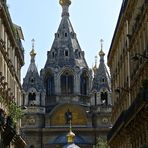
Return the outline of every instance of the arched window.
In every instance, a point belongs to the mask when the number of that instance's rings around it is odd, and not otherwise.
[[[107,92],[101,92],[101,104],[106,105],[108,104],[108,97]]]
[[[34,77],[31,77],[30,80],[31,84],[34,84],[35,80]]]
[[[80,78],[80,91],[82,95],[87,95],[88,85],[89,82],[88,81],[89,79],[86,72],[83,72]]]
[[[66,57],[69,56],[68,50],[65,50],[65,55]]]
[[[53,50],[52,54],[52,58],[55,58],[55,52]]]
[[[47,96],[51,96],[54,95],[54,76],[53,75],[49,75],[46,80],[45,84],[46,88],[46,94]]]
[[[81,52],[77,53],[79,54],[79,58],[81,58]]]
[[[29,101],[33,101],[36,100],[36,94],[34,92],[30,92],[32,93],[29,93],[28,98]]]
[[[61,76],[61,93],[64,94],[72,94],[73,93],[74,81],[74,76],[71,74],[67,72],[64,72]]]
[[[65,37],[67,37],[67,33],[65,33]]]

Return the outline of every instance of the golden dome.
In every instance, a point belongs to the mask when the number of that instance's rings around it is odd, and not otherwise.
[[[60,0],[59,2],[61,6],[69,6],[71,3],[71,1],[69,0]]]
[[[36,55],[35,50],[33,48],[31,52],[30,51],[30,56],[33,57],[37,56]]]
[[[75,134],[70,130],[68,134],[67,135],[67,142],[69,143],[73,143],[74,142]]]
[[[100,56],[104,56],[105,54],[101,48],[101,51],[99,53]]]
[[[30,53],[31,58],[32,57],[35,57],[36,55],[34,48],[35,39],[34,41],[34,39],[30,40],[32,41],[32,49]]]

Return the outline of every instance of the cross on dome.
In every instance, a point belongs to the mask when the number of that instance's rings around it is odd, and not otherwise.
[[[36,55],[35,50],[34,51],[34,46],[35,40],[33,39],[31,40],[32,44],[32,49],[30,53],[30,55],[33,59]]]
[[[103,44],[104,40],[102,38],[100,41],[101,45],[101,49],[99,53],[100,56],[104,56],[105,54],[103,51]]]

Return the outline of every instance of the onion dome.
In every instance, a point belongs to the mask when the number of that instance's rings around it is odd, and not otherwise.
[[[32,49],[30,53],[31,59],[35,59],[34,58],[36,55],[34,48],[34,44],[35,40],[33,38],[32,41]]]
[[[69,0],[60,0],[59,2],[61,6],[69,6],[71,3],[71,1]]]
[[[99,53],[100,57],[104,56],[105,54],[101,48],[101,51]]]
[[[62,148],[81,148],[74,143],[75,134],[72,132],[71,119],[70,121],[70,126],[69,133],[67,135],[67,145],[66,145]]]
[[[69,143],[73,143],[74,142],[75,134],[70,130],[68,134],[67,135],[67,142]]]

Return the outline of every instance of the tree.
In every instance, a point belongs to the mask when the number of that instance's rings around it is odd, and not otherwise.
[[[96,148],[109,148],[108,143],[107,145],[107,140],[105,138],[99,137],[97,140]]]

